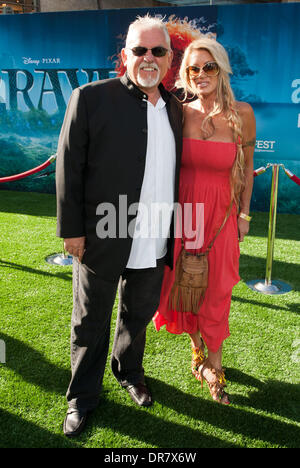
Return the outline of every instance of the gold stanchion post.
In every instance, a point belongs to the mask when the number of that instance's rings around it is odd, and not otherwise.
[[[272,268],[274,252],[274,248],[276,225],[277,205],[278,193],[279,171],[281,164],[268,164],[272,166],[272,179],[271,188],[270,205],[269,218],[268,239],[267,250],[266,269],[265,280],[258,279],[256,280],[252,280],[246,283],[252,290],[265,294],[283,294],[292,290],[291,286],[280,280],[271,280],[272,272]]]

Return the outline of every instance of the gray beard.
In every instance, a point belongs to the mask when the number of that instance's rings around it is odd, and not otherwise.
[[[156,86],[158,83],[159,85],[159,80],[160,76],[159,75],[159,71],[156,75],[156,77],[151,77],[145,78],[141,77],[140,72],[138,72],[137,79],[140,86],[144,88],[150,88]]]

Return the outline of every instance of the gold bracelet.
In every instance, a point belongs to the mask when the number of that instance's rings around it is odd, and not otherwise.
[[[249,222],[251,221],[252,217],[249,216],[242,212],[239,214],[240,219],[241,218],[244,219]]]

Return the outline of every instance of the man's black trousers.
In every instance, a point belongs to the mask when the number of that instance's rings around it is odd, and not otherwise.
[[[106,364],[109,346],[111,317],[117,291],[119,284],[119,301],[117,322],[111,360],[112,371],[121,385],[126,386],[144,381],[144,370],[142,365],[146,336],[146,328],[156,311],[159,304],[160,295],[165,263],[164,259],[157,260],[157,268],[137,269],[126,269],[118,282],[104,281],[79,262],[74,257],[73,268],[73,307],[71,333],[71,360],[72,376],[67,393],[68,406],[92,410],[98,405],[101,387]]]

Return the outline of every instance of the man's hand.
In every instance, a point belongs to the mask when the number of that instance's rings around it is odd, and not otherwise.
[[[67,252],[71,255],[78,258],[79,262],[81,262],[85,249],[85,242],[86,238],[84,237],[78,237],[76,238],[68,238],[64,239],[64,247]]]

